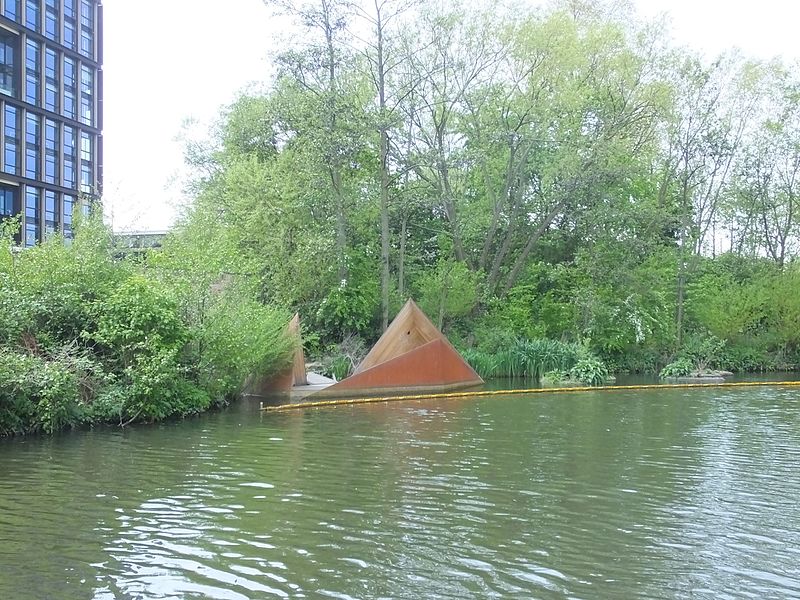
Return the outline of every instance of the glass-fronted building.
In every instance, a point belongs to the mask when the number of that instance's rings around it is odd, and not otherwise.
[[[74,214],[88,211],[93,201],[100,198],[102,179],[102,0],[0,0],[0,219],[21,214],[20,244],[31,246],[57,230],[71,238]]]

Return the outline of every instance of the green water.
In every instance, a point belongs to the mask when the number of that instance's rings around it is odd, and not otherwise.
[[[457,401],[415,402],[263,415],[244,403],[224,413],[172,424],[119,431],[102,430],[0,442],[0,599],[288,598],[800,598],[800,390],[760,388],[743,390],[695,390],[497,397]]]

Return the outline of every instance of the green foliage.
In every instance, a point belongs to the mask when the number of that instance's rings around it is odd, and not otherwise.
[[[770,328],[774,333],[777,343],[790,353],[800,349],[800,293],[800,264],[794,263],[786,271],[779,276],[773,278],[769,287],[770,291],[770,304],[771,308],[769,322]]]
[[[364,340],[358,336],[348,335],[340,342],[329,346],[325,355],[321,357],[320,366],[322,374],[340,380],[350,375],[367,354],[368,348]]]
[[[712,335],[694,335],[687,339],[681,351],[681,355],[689,359],[694,365],[696,371],[702,371],[717,366],[726,346],[726,342]]]
[[[465,359],[484,378],[502,377],[515,378],[523,378],[539,380],[544,373],[555,369],[568,370],[576,363],[581,355],[582,350],[578,345],[543,339],[530,340],[518,338],[508,345],[494,350],[470,349],[461,351]]]
[[[365,278],[355,282],[345,279],[340,281],[339,286],[333,289],[322,300],[316,313],[316,323],[326,331],[335,331],[343,334],[366,335],[374,325],[379,306],[380,290],[376,279]]]
[[[541,380],[541,384],[545,386],[549,386],[562,385],[567,382],[571,381],[571,375],[569,371],[556,369],[556,370],[549,371],[543,374]]]
[[[216,301],[208,311],[202,325],[197,331],[196,368],[199,384],[215,399],[230,398],[235,396],[248,375],[257,373],[266,378],[290,364],[295,342],[284,333],[289,318],[286,312],[267,307],[248,298],[229,293]]]
[[[185,238],[180,230],[169,240],[170,252],[159,261],[132,263],[115,259],[109,232],[97,218],[79,224],[75,239],[69,244],[56,237],[31,249],[14,249],[6,227],[0,237],[0,387],[0,435],[53,431],[85,423],[150,421],[200,412],[216,401],[235,396],[246,376],[253,372],[269,374],[287,363],[293,346],[283,333],[288,315],[255,302],[247,286],[233,283],[214,292],[211,283],[230,262],[210,257],[206,246]]]
[[[171,296],[156,287],[156,283],[139,274],[135,274],[124,281],[108,297],[97,301],[95,305],[98,315],[96,331],[91,335],[91,339],[104,347],[105,352],[124,367],[128,366],[142,351],[158,354],[163,349],[169,351],[178,349],[186,342],[187,336],[186,328],[179,317],[176,304]]]
[[[606,382],[609,376],[608,367],[584,345],[545,339],[528,340],[521,338],[517,338],[509,343],[491,348],[486,347],[462,350],[462,355],[478,374],[485,378],[519,378],[537,380],[562,381],[571,380],[578,381],[587,385],[600,385]]]
[[[42,431],[50,433],[86,420],[92,413],[93,408],[84,401],[91,393],[91,388],[98,383],[98,367],[88,357],[77,352],[75,347],[63,349],[57,354],[48,358],[0,347],[0,435],[27,433]]]
[[[439,328],[443,328],[445,320],[460,317],[469,313],[474,307],[478,299],[479,276],[462,262],[446,261],[440,261],[435,268],[428,269],[416,280],[415,285],[419,292],[419,307],[432,318]]]
[[[609,373],[605,364],[600,360],[593,356],[584,356],[575,363],[570,370],[570,378],[586,385],[598,386],[606,383],[609,377]]]
[[[772,283],[774,274],[768,265],[746,264],[742,261],[732,261],[730,257],[723,257],[718,261],[703,265],[700,273],[696,279],[690,283],[687,304],[687,311],[691,319],[701,328],[705,328],[713,335],[721,339],[736,340],[741,339],[763,328],[764,323],[769,320],[774,304],[772,297],[774,295]],[[751,272],[742,274],[743,269],[748,267]]]
[[[660,372],[659,376],[662,378],[672,378],[688,376],[694,368],[692,363],[687,357],[681,357],[666,365]]]
[[[790,371],[797,369],[797,364],[791,358],[787,358],[783,352],[770,353],[759,340],[753,339],[740,345],[734,346],[726,346],[718,358],[716,364],[718,368],[734,372],[745,373],[749,372]]]
[[[800,153],[798,70],[778,63],[752,63],[731,54],[712,61],[669,46],[661,28],[642,24],[625,7],[611,12],[589,2],[508,13],[432,2],[414,6],[401,31],[387,24],[397,62],[380,78],[391,101],[379,111],[374,68],[342,34],[349,18],[341,3],[323,3],[304,15],[302,36],[277,57],[278,75],[259,92],[243,95],[222,114],[211,141],[187,149],[195,168],[193,208],[150,266],[171,290],[191,332],[203,331],[205,314],[217,302],[208,290],[229,274],[254,300],[299,311],[340,376],[348,367],[336,344],[351,334],[370,341],[380,336],[381,305],[414,297],[432,320],[464,347],[481,373],[537,377],[551,361],[548,348],[527,348],[516,340],[585,341],[591,353],[611,369],[655,373],[672,357],[684,352],[696,363],[765,368],[791,364],[800,347],[800,280],[796,263],[798,178],[791,175]],[[388,242],[389,300],[382,298],[383,242]],[[694,345],[709,334],[726,344],[710,353]],[[35,317],[19,315],[0,327],[14,338],[23,333],[10,329]],[[14,295],[0,296],[0,306],[19,306]],[[381,152],[385,138],[391,140],[389,161]],[[723,236],[731,252],[718,254]],[[384,239],[384,219],[388,218],[389,239]]]

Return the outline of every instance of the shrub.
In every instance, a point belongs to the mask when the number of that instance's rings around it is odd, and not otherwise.
[[[584,356],[570,369],[570,378],[587,385],[591,385],[595,386],[602,385],[607,381],[609,374],[607,367],[602,361],[592,356]]]
[[[726,346],[726,341],[722,340],[711,334],[688,336],[680,353],[681,356],[688,359],[695,367],[697,371],[702,371],[710,367],[717,367],[722,356]]]
[[[221,401],[235,396],[248,375],[253,373],[266,378],[290,364],[295,342],[284,333],[289,317],[285,312],[262,305],[233,290],[229,290],[219,297],[209,309],[203,321],[194,332],[197,341],[193,354],[198,382],[216,400]]]
[[[560,370],[555,370],[549,371],[543,374],[541,379],[541,383],[545,385],[553,385],[569,381],[571,376],[568,371]]]
[[[208,265],[185,254],[167,266],[176,270],[151,270],[146,260],[134,264],[115,258],[110,243],[110,234],[99,219],[90,219],[79,226],[76,237],[69,246],[57,237],[22,252],[13,249],[8,227],[0,223],[0,435],[43,431],[49,432],[83,423],[109,421],[121,423],[186,415],[207,409],[214,399],[233,396],[249,372],[267,373],[284,365],[291,355],[292,343],[284,334],[286,315],[255,302],[253,293],[236,293],[234,284],[215,291],[208,282],[221,279],[201,270]]]
[[[81,383],[91,366],[88,359],[67,353],[51,358],[0,349],[0,435],[27,433],[42,431],[50,433],[65,427],[76,425],[84,420],[87,410],[81,394]]]
[[[327,352],[320,360],[320,366],[322,374],[340,380],[350,375],[367,354],[368,350],[366,344],[362,338],[354,335],[347,335],[340,343],[329,346]]]
[[[689,359],[681,357],[676,360],[666,365],[659,374],[660,378],[671,378],[687,376],[692,372],[693,366]]]

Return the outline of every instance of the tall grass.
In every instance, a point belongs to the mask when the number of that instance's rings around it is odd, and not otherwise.
[[[546,339],[529,340],[518,338],[506,347],[494,352],[488,352],[477,349],[467,349],[462,352],[463,357],[482,378],[522,378],[539,380],[544,373],[555,370],[569,371],[586,351],[579,345]]]

